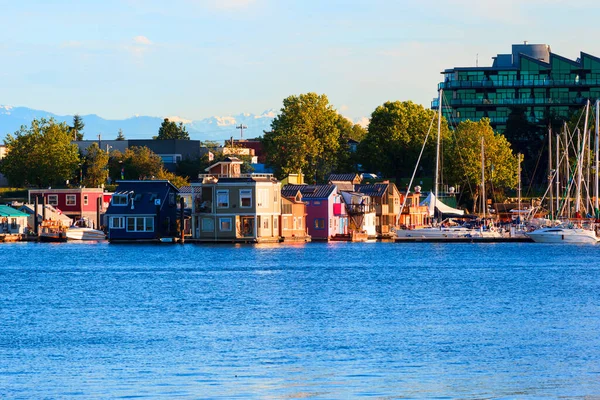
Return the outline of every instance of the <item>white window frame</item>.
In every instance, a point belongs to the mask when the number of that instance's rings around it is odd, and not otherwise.
[[[122,194],[113,194],[111,198],[111,205],[118,206],[127,206],[129,202],[128,197],[128,195]],[[120,203],[116,203],[115,200],[118,199],[125,199],[124,203],[118,202]]]
[[[65,202],[66,206],[76,206],[77,204],[77,195],[73,194],[67,194],[65,197]]]
[[[239,193],[240,199],[240,208],[252,208],[252,190],[250,189],[241,189]],[[243,204],[243,200],[245,199],[249,199],[249,205],[245,206]]]
[[[232,231],[232,218],[230,217],[220,217],[219,220],[219,230],[222,232],[228,232]],[[229,229],[223,229],[223,223],[226,223],[228,220],[229,225]]]
[[[257,207],[266,207],[267,205],[268,200],[269,196],[268,189],[262,188],[261,189],[257,189]]]
[[[124,229],[125,227],[125,218],[123,217],[111,217],[110,220],[110,229]]]
[[[154,217],[144,216],[127,216],[126,219],[126,223],[125,227],[127,232],[154,232]],[[129,224],[130,220],[133,220],[133,230],[129,228]],[[137,228],[140,224],[140,229]]]
[[[58,204],[58,195],[54,195],[56,194],[52,195],[48,195],[48,204],[53,206],[57,206]]]
[[[221,189],[216,191],[217,208],[229,208],[230,204],[229,199],[229,190],[225,190]],[[226,203],[224,203],[220,202],[219,195],[226,195]],[[227,205],[222,205],[222,204],[226,204]]]

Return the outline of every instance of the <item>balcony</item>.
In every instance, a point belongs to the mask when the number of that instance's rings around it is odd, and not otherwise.
[[[571,98],[565,97],[563,98],[522,98],[518,99],[510,98],[506,98],[486,99],[482,98],[470,99],[448,99],[447,101],[452,108],[455,108],[463,106],[487,106],[491,107],[519,105],[526,106],[543,106],[578,105],[584,105],[588,99],[583,97]],[[433,109],[437,108],[439,104],[437,100],[433,100],[431,108]]]
[[[519,80],[503,80],[495,81],[491,80],[475,81],[464,81],[459,80],[442,82],[438,84],[438,89],[448,90],[478,88],[516,88],[539,87],[581,87],[600,86],[600,79],[581,79],[577,80],[573,79],[523,79]]]

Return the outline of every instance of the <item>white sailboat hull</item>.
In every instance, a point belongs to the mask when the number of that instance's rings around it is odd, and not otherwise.
[[[484,238],[498,238],[502,237],[501,232],[467,228],[463,227],[442,227],[438,228],[432,227],[434,228],[425,228],[410,230],[396,230],[396,238],[422,238],[424,239],[465,238],[479,237]]]
[[[578,244],[597,243],[599,240],[594,231],[586,229],[576,228],[543,228],[527,233],[527,234],[534,242],[543,243],[573,243]]]

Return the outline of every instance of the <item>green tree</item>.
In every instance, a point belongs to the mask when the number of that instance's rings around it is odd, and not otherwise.
[[[122,129],[119,129],[118,134],[116,138],[117,141],[122,141],[126,140],[126,139],[123,133]]]
[[[484,166],[486,189],[486,195],[492,194],[496,191],[515,187],[517,182],[517,158],[511,150],[510,144],[503,135],[495,133],[489,123],[489,119],[484,118],[477,122],[469,121],[461,122],[453,133],[452,139],[446,148],[445,154],[446,166],[446,173],[453,182],[461,183],[462,193],[467,196],[466,201],[472,200],[472,204],[477,204],[477,200],[481,195],[481,142],[482,136],[484,141],[485,166]]]
[[[271,125],[271,132],[265,132],[263,140],[268,165],[274,169],[276,176],[283,177],[291,173],[303,172],[309,181],[322,181],[335,167],[339,145],[339,130],[337,126],[338,115],[334,108],[330,105],[326,96],[313,93],[308,93],[297,96],[290,96],[283,100],[283,107],[280,115],[275,118]]]
[[[77,114],[73,116],[73,125],[74,126],[70,127],[70,130],[73,140],[81,141],[84,137],[83,128],[84,130],[85,125],[82,118]]]
[[[109,162],[109,172],[110,176],[113,181],[124,179],[127,180],[150,179],[159,175],[163,166],[162,158],[146,147],[139,147],[133,146],[126,149],[124,153],[120,152],[116,150],[111,153],[111,158]]]
[[[185,126],[184,126],[182,122],[178,124],[165,118],[161,125],[158,132],[158,136],[155,137],[155,139],[159,140],[178,139],[189,140],[190,138]]]
[[[72,136],[66,123],[58,123],[52,119],[34,119],[30,127],[22,126],[14,135],[8,134],[4,141],[7,151],[7,155],[0,164],[0,170],[13,186],[34,185],[41,187],[63,184],[75,175],[75,171],[79,172],[78,165],[80,161],[77,145],[71,144]]]
[[[366,134],[366,130],[361,126],[353,123],[342,115],[338,115],[338,119],[336,123],[339,133],[339,146],[337,154],[336,166],[335,170],[340,173],[356,171],[358,162],[356,154],[352,152],[349,142],[351,140],[360,141]]]
[[[189,180],[184,177],[175,174],[166,170],[166,169],[162,168],[161,169],[155,177],[155,179],[162,180],[166,180],[170,181],[173,185],[179,188],[189,185]]]
[[[380,106],[372,113],[367,132],[359,146],[359,160],[363,167],[371,172],[378,172],[387,177],[394,177],[399,181],[404,176],[410,176],[415,166],[427,133],[431,126],[431,130],[420,165],[424,171],[430,171],[433,176],[435,165],[436,137],[436,112],[423,107],[410,101],[396,102],[387,102]],[[446,141],[449,135],[447,124],[444,118],[441,125],[441,134],[442,140]]]
[[[85,176],[83,180],[83,184],[88,187],[98,187],[106,182],[108,175],[108,168],[109,154],[101,149],[99,147],[97,143],[93,143],[86,149],[87,153],[84,160],[84,164]]]

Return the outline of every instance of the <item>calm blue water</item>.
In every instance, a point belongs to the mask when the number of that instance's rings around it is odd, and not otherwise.
[[[0,398],[129,397],[250,398],[358,398],[517,398],[580,397],[600,395],[600,246],[570,246],[531,244],[444,244],[344,243],[280,246],[168,245],[49,244],[20,243],[0,245]]]

